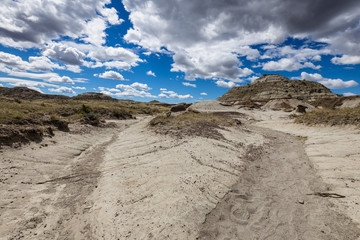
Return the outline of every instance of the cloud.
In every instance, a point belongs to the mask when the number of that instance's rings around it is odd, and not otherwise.
[[[331,59],[331,61],[333,64],[340,65],[347,65],[347,64],[351,65],[360,64],[360,56],[356,56],[344,55],[340,57],[335,57]]]
[[[122,97],[141,97],[156,98],[156,96],[154,96],[150,93],[148,91],[152,89],[146,84],[136,82],[130,85],[120,84],[116,85],[116,88],[111,88],[99,87],[98,89],[103,93],[111,96]]]
[[[51,92],[61,93],[75,95],[76,93],[72,88],[64,87],[60,87],[58,88],[53,88],[47,89]]]
[[[237,86],[234,82],[228,81],[228,82],[221,80],[219,80],[215,82],[217,86],[227,88],[232,88],[236,86]]]
[[[357,94],[349,92],[344,93],[342,95],[346,97],[351,96],[357,96]]]
[[[129,63],[121,61],[110,61],[106,62],[102,62],[104,63],[98,62],[91,66],[92,68],[103,67],[103,66],[107,69],[114,69],[123,70],[127,70],[131,69],[132,66]]]
[[[84,33],[86,34],[86,37],[83,37],[80,39],[86,42],[94,44],[99,46],[105,44],[106,40],[105,41],[106,35],[104,31],[107,27],[105,20],[99,17],[97,17],[87,22],[85,25]]]
[[[77,87],[72,87],[73,89],[82,90],[86,90],[86,87],[81,87],[75,86]]]
[[[200,95],[205,96],[209,95],[208,94],[204,92],[202,93],[200,93]]]
[[[158,97],[163,98],[169,98],[169,96],[163,93],[162,93],[158,95]]]
[[[173,91],[165,89],[166,90],[161,90],[161,92],[158,96],[158,97],[162,98],[166,98],[183,99],[191,99],[194,97],[190,95],[191,94],[181,95]]]
[[[193,87],[196,88],[197,87],[196,84],[192,84],[187,82],[183,82],[181,83],[185,86]]]
[[[329,43],[328,51],[332,54],[339,52],[356,52],[356,56],[360,56],[360,51],[358,47],[360,27],[360,4],[359,0],[337,1],[319,0],[315,2],[311,0],[296,1],[276,0],[230,1],[218,1],[212,0],[204,2],[199,0],[187,1],[180,4],[175,0],[164,1],[160,0],[122,0],[125,7],[130,14],[129,18],[134,25],[124,37],[128,42],[137,44],[151,52],[162,52],[171,51],[174,62],[172,71],[185,73],[185,79],[192,80],[197,78],[212,79],[220,78],[235,81],[239,78],[248,76],[252,73],[250,69],[242,68],[242,63],[237,57],[246,57],[247,60],[256,61],[260,54],[249,46],[259,44],[279,44],[289,37],[322,41]],[[278,65],[276,69],[294,70],[306,67],[319,68],[311,63],[320,59],[322,55],[318,55],[311,59],[302,60],[298,58],[293,64],[283,67]],[[304,48],[298,52],[307,52]],[[278,58],[292,59],[284,56]],[[284,60],[278,64],[284,65]]]
[[[263,59],[277,59],[279,60],[274,60],[267,62],[263,64],[263,70],[272,71],[296,71],[300,69],[305,68],[319,69],[322,67],[319,65],[315,65],[312,63],[321,60],[321,55],[328,54],[330,53],[330,50],[326,48],[318,49],[313,49],[306,47],[302,47],[298,49],[292,48],[294,47],[288,46],[278,47],[274,45],[270,45],[271,47],[267,49],[261,57]]]
[[[82,65],[83,61],[86,56],[84,53],[77,49],[73,47],[69,47],[61,43],[50,43],[47,47],[42,53],[43,55],[60,61],[66,63],[73,65]]]
[[[150,70],[145,73],[150,76],[156,77],[155,73]]]
[[[76,73],[78,73],[82,72],[82,68],[81,70],[80,66],[76,65],[66,65],[66,69],[69,71]]]
[[[47,82],[54,83],[59,83],[74,84],[74,82],[70,77],[66,76],[61,76],[63,77],[57,76],[53,77],[52,77],[46,80]]]
[[[114,69],[128,70],[132,67],[136,66],[143,61],[139,56],[130,50],[120,47],[113,47],[101,46],[90,44],[86,44],[78,43],[67,41],[63,41],[59,43],[54,43],[48,44],[47,49],[43,51],[43,54],[63,62],[74,65],[82,65],[89,68],[95,68],[104,67],[108,69]]]
[[[333,89],[339,89],[353,87],[357,86],[358,84],[357,82],[353,80],[345,81],[341,79],[333,79],[325,78],[321,75],[317,73],[311,74],[304,72],[302,72],[301,75],[301,79],[305,79],[307,80],[314,81],[318,82],[322,84],[328,88]]]
[[[48,83],[41,82],[28,80],[16,78],[0,77],[0,82],[4,82],[7,83],[12,86],[23,87],[29,87],[27,88],[34,87],[58,87],[57,85]]]
[[[246,79],[251,82],[252,82],[258,79],[260,77],[256,76],[253,76]]]
[[[114,71],[107,71],[99,75],[98,74],[94,74],[94,76],[98,76],[100,78],[104,78],[118,80],[124,81],[125,80],[123,76],[119,73]]]
[[[189,47],[186,51],[176,52],[173,57],[174,61],[171,71],[174,72],[185,72],[185,80],[206,79],[211,79],[222,78],[231,80],[235,81],[239,81],[239,78],[248,76],[254,72],[247,68],[240,68],[241,63],[238,58],[237,54],[233,52],[228,52],[225,50],[220,50],[219,52],[220,47],[215,48],[210,46],[206,49],[201,46],[190,49]]]
[[[54,83],[59,83],[74,84],[74,82],[70,77],[66,76],[60,76],[56,73],[37,73],[19,72],[12,71],[7,73],[9,74],[7,75],[13,76],[26,78],[39,79],[43,80],[47,82]]]
[[[320,65],[316,66],[312,63],[311,62],[307,62],[301,63],[292,58],[283,58],[278,61],[270,61],[264,64],[263,66],[263,70],[270,71],[296,71],[300,69],[305,68],[320,69],[321,67]]]
[[[58,66],[60,65],[54,63],[49,59],[46,57],[42,56],[38,57],[34,56],[30,56],[28,62],[23,60],[22,59],[21,57],[11,54],[3,52],[0,51],[0,65],[1,65],[8,69],[22,70],[29,71],[50,71],[54,69],[64,69],[64,67]]]
[[[97,46],[99,47],[93,47],[89,49],[88,48],[89,52],[86,56],[90,58],[97,61],[108,61],[112,60],[117,61],[123,61],[128,63],[132,66],[136,66],[138,62],[142,62],[138,55],[127,49],[120,47],[103,47]]]
[[[134,82],[134,83],[130,85],[132,87],[136,89],[140,89],[146,91],[150,91],[151,89],[147,84],[137,83],[139,82]]]
[[[85,78],[74,78],[74,80],[72,81],[79,83],[85,83],[89,81],[89,79]]]
[[[40,88],[36,87],[27,87],[30,89],[37,91],[41,93],[43,93],[43,92]]]
[[[0,7],[1,16],[0,17],[0,43],[6,46],[25,48],[35,47],[48,42],[53,39],[58,39],[62,36],[74,39],[79,39],[96,44],[100,44],[104,43],[105,30],[109,24],[117,24],[121,23],[117,16],[115,8],[107,8],[105,5],[111,2],[108,0],[91,0],[87,1],[75,0],[51,1],[20,1],[4,0]]]

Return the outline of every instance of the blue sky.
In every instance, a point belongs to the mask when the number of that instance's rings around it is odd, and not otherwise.
[[[71,96],[86,92],[102,92],[117,98],[145,101],[157,100],[167,102],[191,102],[218,98],[234,86],[247,84],[264,74],[277,73],[293,79],[305,79],[322,83],[336,93],[347,95],[359,95],[360,57],[360,2],[352,0],[337,1],[333,0],[319,0],[315,2],[310,0],[297,1],[279,0],[228,1],[132,0],[90,0],[86,1],[76,0],[48,1],[32,0],[5,0],[0,7],[0,84],[5,87],[24,86],[49,94],[62,94]]]

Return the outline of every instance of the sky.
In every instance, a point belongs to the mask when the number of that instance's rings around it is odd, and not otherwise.
[[[100,92],[116,98],[143,101],[155,100],[172,103],[215,99],[233,87],[248,84],[264,74],[280,74],[291,79],[303,79],[319,82],[338,94],[347,96],[360,95],[360,0],[354,0],[216,0],[69,0],[2,0],[0,7],[0,86],[9,87],[23,86],[48,94],[59,94],[72,96],[86,92]]]

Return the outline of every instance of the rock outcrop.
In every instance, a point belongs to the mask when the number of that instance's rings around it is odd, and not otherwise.
[[[330,90],[321,84],[316,82],[304,80],[292,80],[277,74],[272,75],[264,75],[258,79],[248,85],[235,87],[230,90],[221,97],[217,99],[222,102],[251,101],[268,101],[274,99],[288,99],[311,100],[321,98],[337,98],[338,96],[330,91]]]
[[[191,104],[181,103],[176,105],[175,105],[171,107],[170,111],[173,112],[187,111],[186,110],[187,108],[191,106]]]

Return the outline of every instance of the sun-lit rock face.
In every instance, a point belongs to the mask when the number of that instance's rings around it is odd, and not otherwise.
[[[321,84],[316,82],[304,80],[291,80],[283,76],[276,74],[272,75],[264,75],[248,85],[235,87],[231,89],[226,93],[222,96],[217,99],[223,102],[246,101],[262,101],[274,99],[288,98],[292,98],[308,100],[312,99],[321,98],[328,98],[337,97],[337,95],[333,93],[327,88]]]

